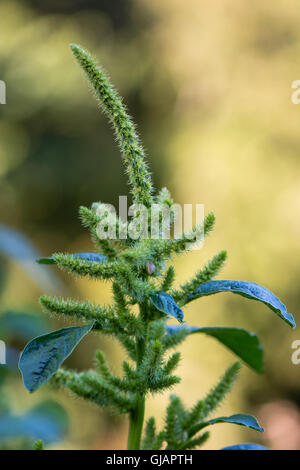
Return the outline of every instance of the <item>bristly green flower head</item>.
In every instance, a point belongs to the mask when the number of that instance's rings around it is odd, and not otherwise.
[[[98,66],[88,53],[79,46],[71,43],[70,47],[75,57],[86,74],[95,93],[95,95],[104,112],[108,117],[114,129],[117,141],[119,145],[124,161],[134,202],[144,204],[149,207],[153,201],[152,193],[153,189],[150,174],[145,161],[145,153],[137,134],[135,126],[118,94],[110,82],[108,76],[102,67]]]
[[[74,395],[101,407],[109,407],[129,417],[128,449],[191,449],[200,447],[210,435],[204,428],[221,423],[231,423],[259,431],[264,431],[253,416],[241,414],[224,417],[210,418],[232,387],[240,368],[239,361],[228,368],[215,387],[188,409],[177,395],[171,395],[162,430],[157,430],[154,417],[148,419],[143,433],[145,405],[148,394],[161,393],[176,386],[181,380],[175,371],[181,359],[180,353],[173,350],[192,334],[205,334],[227,347],[247,365],[257,372],[263,372],[263,349],[257,336],[241,328],[193,326],[187,324],[189,303],[202,297],[222,292],[231,292],[263,303],[290,326],[295,326],[294,319],[280,300],[267,289],[254,283],[243,281],[213,280],[219,273],[228,256],[223,249],[181,286],[174,287],[176,273],[171,261],[174,255],[184,254],[187,250],[187,244],[209,234],[215,226],[215,216],[211,213],[188,233],[183,233],[180,238],[149,237],[136,239],[123,237],[124,232],[135,217],[129,222],[114,218],[117,228],[117,237],[113,239],[100,237],[97,228],[101,218],[98,209],[102,205],[98,202],[89,207],[80,207],[79,215],[84,227],[89,230],[95,246],[95,252],[85,252],[68,254],[58,253],[37,261],[44,264],[52,264],[76,276],[110,282],[113,296],[113,304],[106,306],[96,305],[88,301],[81,301],[44,295],[40,299],[41,307],[48,312],[85,323],[80,326],[64,328],[34,339],[26,346],[20,358],[19,365],[26,388],[32,392],[49,381],[55,386],[67,389]],[[71,49],[76,60],[85,74],[98,102],[112,125],[123,159],[134,203],[146,207],[150,222],[154,216],[152,211],[154,204],[164,204],[170,208],[173,204],[173,199],[166,187],[156,192],[153,187],[143,148],[132,120],[116,90],[111,84],[108,76],[89,54],[78,45],[72,44]],[[91,331],[111,336],[117,339],[123,347],[126,357],[123,363],[123,372],[121,376],[113,374],[102,351],[96,351],[94,369],[78,373],[60,366],[84,337],[89,335]],[[99,288],[107,289],[109,284],[99,284]],[[167,324],[171,318],[176,324]],[[175,223],[171,216],[170,223]]]

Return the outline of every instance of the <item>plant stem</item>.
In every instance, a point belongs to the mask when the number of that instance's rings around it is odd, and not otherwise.
[[[127,450],[140,450],[141,439],[143,427],[145,407],[145,394],[137,394],[136,399],[135,407],[130,414],[130,419],[128,441]],[[137,338],[136,346],[137,356],[137,369],[142,361],[144,354],[146,345],[144,338]],[[145,318],[145,309],[140,305],[140,315]]]
[[[127,450],[140,450],[140,445],[143,426],[145,406],[145,395],[140,395],[137,399],[135,408],[130,415],[130,422],[128,439],[128,443]]]

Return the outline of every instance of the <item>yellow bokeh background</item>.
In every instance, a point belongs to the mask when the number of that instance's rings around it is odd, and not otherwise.
[[[300,106],[292,103],[293,81],[300,78],[300,13],[296,0],[245,3],[234,0],[216,1],[141,0],[106,2],[45,2],[44,9],[36,1],[2,0],[0,4],[0,77],[7,85],[7,105],[0,105],[0,174],[1,222],[23,231],[45,256],[61,249],[69,252],[90,250],[92,246],[89,237],[76,220],[78,206],[98,200],[115,203],[127,190],[120,160],[111,131],[98,110],[80,71],[74,62],[68,48],[70,41],[82,44],[100,59],[128,104],[146,146],[156,186],[168,186],[176,202],[183,204],[205,204],[205,212],[214,211],[217,219],[216,230],[209,236],[201,250],[176,259],[177,284],[188,278],[219,250],[228,249],[228,261],[221,275],[225,279],[239,279],[257,282],[272,290],[299,321],[300,227],[298,212],[300,201]],[[188,307],[184,317],[193,325],[242,326],[258,333],[265,347],[266,371],[261,377],[244,366],[239,381],[219,412],[223,415],[237,412],[254,413],[266,429],[264,436],[230,425],[215,426],[205,448],[212,449],[240,442],[260,442],[274,448],[300,448],[300,368],[291,363],[292,341],[300,338],[296,328],[293,332],[263,305],[224,294],[203,299]],[[71,430],[64,441],[51,446],[55,448],[124,448],[126,444],[127,422],[68,396],[43,389],[32,396],[24,390],[19,376],[6,383],[6,390],[18,412],[49,394],[65,406],[71,417]],[[231,353],[211,339],[194,336],[182,348],[183,359],[179,369],[183,381],[175,390],[189,407],[206,392],[234,359]],[[15,262],[8,262],[8,277],[0,308],[29,308],[41,313],[37,300],[41,291]],[[82,343],[68,362],[79,369],[92,366],[94,348],[104,348],[115,371],[119,371],[123,353],[117,344],[100,336],[93,335]],[[58,273],[68,295],[101,303],[108,303],[111,297],[109,284],[74,280]],[[169,394],[165,394],[148,399],[147,416],[154,414],[161,424]],[[52,318],[53,329],[66,323]]]

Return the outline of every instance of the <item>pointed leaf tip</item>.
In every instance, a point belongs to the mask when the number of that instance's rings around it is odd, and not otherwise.
[[[228,280],[221,280],[219,281],[209,281],[204,283],[199,286],[191,293],[187,297],[187,302],[189,302],[200,297],[222,292],[231,292],[245,297],[251,299],[259,301],[265,304],[290,326],[294,328],[296,325],[292,314],[288,313],[285,305],[270,291],[264,287],[253,282]]]
[[[191,326],[187,324],[181,325],[166,325],[166,332],[169,334],[173,334],[180,329],[186,329],[189,334],[203,333],[216,339],[228,348],[244,361],[248,365],[258,373],[262,373],[264,368],[263,353],[263,348],[256,334],[249,332],[246,330],[241,328],[227,327],[201,327]]]
[[[264,432],[264,430],[259,424],[255,417],[250,415],[242,414],[237,414],[227,417],[221,417],[209,420],[210,421],[201,422],[192,426],[189,431],[189,437],[193,436],[201,430],[211,425],[222,423],[229,423],[247,427],[248,428],[261,432]]]
[[[176,304],[172,296],[162,291],[158,291],[158,292],[151,293],[149,297],[150,300],[158,310],[168,315],[170,315],[176,318],[180,323],[182,322],[184,317],[183,312],[180,307]]]
[[[53,376],[64,361],[72,352],[85,335],[90,332],[94,324],[94,320],[91,324],[79,327],[72,327],[60,329],[50,333],[35,338],[27,344],[20,357],[19,364],[19,368],[22,374],[24,384],[28,391],[32,393],[43,385]]]
[[[239,425],[244,426],[249,428],[260,432],[264,432],[264,430],[259,424],[256,418],[250,415],[242,414],[237,414],[227,417],[221,417],[213,419],[210,420],[203,424],[207,425],[205,426],[221,423],[230,423]]]

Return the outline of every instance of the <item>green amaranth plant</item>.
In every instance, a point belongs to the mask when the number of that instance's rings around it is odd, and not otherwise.
[[[26,346],[21,356],[19,365],[25,385],[31,393],[50,380],[53,384],[68,389],[76,395],[97,405],[111,407],[121,414],[129,414],[129,424],[128,449],[192,449],[201,446],[210,435],[204,428],[217,423],[232,423],[263,431],[254,417],[242,414],[210,419],[211,415],[229,391],[237,376],[240,366],[238,362],[229,367],[216,386],[190,409],[186,409],[178,396],[171,394],[162,431],[157,431],[155,420],[152,416],[146,424],[142,439],[146,395],[164,391],[179,383],[180,379],[174,372],[180,360],[180,352],[169,352],[181,343],[191,334],[202,333],[215,338],[233,351],[236,355],[257,372],[263,372],[263,351],[257,336],[243,329],[227,327],[194,327],[183,323],[183,308],[192,300],[219,292],[232,292],[264,303],[288,324],[294,328],[294,319],[277,297],[265,288],[253,283],[242,281],[221,281],[211,280],[218,274],[226,259],[226,252],[222,251],[213,258],[187,282],[177,289],[173,288],[175,273],[172,265],[165,270],[164,264],[174,256],[186,252],[186,243],[201,236],[205,237],[214,228],[215,218],[212,213],[207,215],[204,222],[179,238],[138,239],[134,240],[119,235],[128,227],[123,221],[117,220],[118,236],[116,240],[103,239],[97,235],[97,226],[102,220],[97,211],[101,204],[96,202],[91,208],[81,207],[79,213],[83,225],[89,229],[97,249],[96,253],[55,254],[51,257],[40,259],[40,263],[56,264],[61,269],[76,275],[112,282],[113,304],[108,306],[99,306],[91,303],[46,296],[41,297],[40,302],[47,311],[81,320],[88,320],[88,324],[61,329],[34,339]],[[103,69],[96,64],[89,54],[77,45],[71,45],[71,50],[87,77],[103,110],[112,124],[123,158],[134,203],[143,205],[148,209],[150,221],[153,203],[163,203],[171,207],[173,202],[166,188],[155,194],[145,159],[145,155],[134,125],[117,93]],[[82,338],[92,330],[113,336],[119,340],[128,357],[123,363],[123,376],[117,376],[112,373],[102,352],[96,351],[95,369],[80,373],[60,367]],[[254,444],[244,444],[231,447],[235,449],[262,448]],[[181,325],[166,325],[169,316],[175,317]],[[140,312],[135,314],[132,308],[135,304]]]

